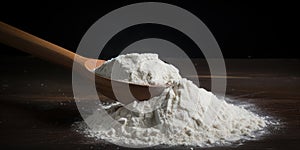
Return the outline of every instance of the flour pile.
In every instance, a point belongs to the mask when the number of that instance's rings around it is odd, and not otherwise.
[[[86,120],[94,123],[93,128],[86,131],[89,136],[110,141],[110,142],[129,145],[146,145],[151,146],[160,144],[175,145],[186,145],[201,146],[211,144],[220,144],[238,140],[245,137],[253,137],[255,132],[263,129],[266,125],[266,121],[257,115],[239,106],[227,103],[225,100],[217,98],[214,94],[198,87],[190,81],[181,77],[177,68],[160,60],[157,54],[153,54],[147,53],[143,54],[131,53],[133,54],[121,55],[108,61],[94,72],[103,76],[118,80],[141,84],[157,85],[168,84],[173,84],[168,88],[159,96],[143,102],[133,102],[130,107],[124,106],[118,102],[107,105],[100,105],[104,109],[100,109]],[[107,111],[113,119],[107,116],[105,111]],[[132,107],[135,111],[127,109]],[[154,112],[151,108],[155,108]]]

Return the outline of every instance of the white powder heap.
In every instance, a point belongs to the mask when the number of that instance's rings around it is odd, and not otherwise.
[[[106,109],[110,114],[113,119],[119,122],[114,121],[105,115],[105,112],[100,110],[90,117],[94,124],[93,129],[87,131],[90,136],[116,143],[132,145],[146,145],[151,146],[160,144],[175,145],[186,145],[201,146],[209,144],[222,143],[230,141],[235,141],[245,137],[253,137],[255,132],[263,129],[266,125],[266,121],[257,115],[239,106],[227,103],[225,100],[217,98],[214,94],[198,87],[190,81],[180,76],[178,69],[171,65],[165,63],[159,59],[157,54],[143,54],[131,53],[133,54],[121,55],[107,62],[94,72],[106,77],[112,77],[112,79],[142,84],[158,85],[172,83],[172,87],[168,88],[159,96],[143,102],[134,102],[131,106],[140,111],[145,113],[140,113],[131,111],[117,102],[107,106],[101,105],[101,107]],[[146,110],[154,105],[159,107],[150,113]],[[100,122],[95,122],[95,117],[101,115]]]
[[[179,70],[172,65],[166,63],[159,59],[157,54],[151,54],[147,53],[143,54],[131,53],[133,54],[121,55],[113,59],[109,60],[99,68],[96,71],[96,73],[108,78],[112,78],[112,79],[147,85],[160,85],[169,83],[174,81],[178,81],[182,78],[179,74]]]

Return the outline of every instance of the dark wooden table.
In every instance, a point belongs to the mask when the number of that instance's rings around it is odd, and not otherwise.
[[[74,122],[82,120],[80,116],[73,100],[71,78],[71,71],[38,59],[33,57],[1,57],[0,62],[1,73],[0,74],[0,149],[104,149],[130,149],[100,141],[95,141],[78,133],[71,127]],[[234,99],[232,101],[254,104],[265,115],[270,115],[280,121],[280,125],[271,129],[271,133],[263,136],[260,140],[252,141],[247,141],[238,146],[207,148],[211,149],[300,149],[300,67],[300,60],[268,59],[233,59],[226,60],[226,64],[228,75],[227,96]],[[202,87],[210,89],[210,78],[204,76],[209,74],[205,61],[200,59],[195,59],[194,62],[200,74],[205,75],[199,78]],[[162,147],[148,148],[151,149],[174,149],[174,147],[170,148]],[[178,146],[176,149],[189,149],[190,147]],[[195,80],[195,76],[191,76],[190,79]]]

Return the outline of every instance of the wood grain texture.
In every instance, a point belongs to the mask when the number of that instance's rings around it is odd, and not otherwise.
[[[76,121],[80,121],[81,119],[73,100],[71,80],[71,72],[59,67],[33,57],[18,57],[13,61],[9,58],[0,58],[0,65],[1,69],[0,78],[0,141],[1,149],[25,148],[30,149],[130,149],[111,144],[101,141],[95,141],[91,138],[87,138],[73,130],[71,126]],[[281,124],[280,129],[270,128],[271,133],[263,136],[258,140],[245,142],[241,145],[237,146],[206,148],[209,149],[299,149],[300,137],[300,74],[299,68],[300,64],[300,60],[256,60],[249,59],[245,60],[226,60],[226,64],[228,75],[227,96],[232,99],[232,103],[248,103],[253,104],[260,114],[272,116],[279,120]],[[200,86],[210,89],[210,78],[207,65],[204,60],[198,59],[193,60],[200,76],[194,75],[186,76],[192,80],[200,79]],[[164,147],[146,148],[149,149],[188,149],[191,147],[184,147],[180,146],[170,148]],[[102,95],[100,99],[106,99]]]

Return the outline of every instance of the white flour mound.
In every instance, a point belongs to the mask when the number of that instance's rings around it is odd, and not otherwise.
[[[105,112],[100,110],[90,117],[94,124],[93,129],[86,130],[89,136],[107,140],[114,143],[152,146],[160,144],[175,145],[187,145],[200,146],[218,143],[225,143],[242,139],[242,138],[255,136],[254,132],[261,130],[266,126],[266,121],[257,115],[239,106],[227,103],[225,100],[217,98],[214,94],[198,87],[190,81],[180,76],[178,69],[171,65],[165,63],[159,59],[157,54],[151,54],[147,53],[143,54],[131,53],[133,54],[121,55],[105,63],[102,67],[98,68],[95,72],[106,77],[112,77],[113,79],[142,84],[148,84],[155,85],[172,83],[172,87],[168,88],[159,96],[143,102],[133,102],[132,107],[140,111],[140,113],[132,111],[123,106],[117,102],[107,106],[101,105],[101,107],[109,112],[114,121],[105,115]],[[155,104],[158,108],[153,111],[146,111]],[[95,123],[95,116],[103,118],[97,118],[99,121]]]
[[[174,81],[178,81],[182,78],[179,74],[179,70],[172,65],[164,63],[163,61],[159,59],[157,54],[151,54],[147,53],[143,54],[131,53],[133,54],[121,55],[108,61],[95,71],[99,75],[117,80],[125,81],[139,84],[152,85],[157,85],[166,84]]]

